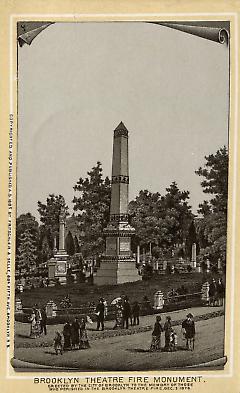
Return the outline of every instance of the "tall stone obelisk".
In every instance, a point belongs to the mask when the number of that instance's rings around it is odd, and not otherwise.
[[[102,259],[100,266],[94,279],[94,283],[98,285],[104,285],[117,284],[136,281],[141,279],[135,266],[136,260],[132,258],[131,247],[131,237],[134,233],[135,229],[129,225],[128,219],[129,181],[128,152],[128,131],[122,121],[114,131],[113,150],[112,173],[111,192],[110,220],[108,226],[103,230],[106,237],[106,250],[105,255]]]

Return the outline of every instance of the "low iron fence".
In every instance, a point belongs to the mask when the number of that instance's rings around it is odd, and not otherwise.
[[[149,315],[164,312],[164,313],[180,309],[203,305],[205,303],[202,299],[202,292],[196,292],[192,293],[188,293],[179,295],[172,295],[170,294],[163,296],[163,304],[162,308],[157,308],[153,303],[148,300],[139,303],[140,309],[140,316]],[[65,323],[68,319],[72,320],[76,317],[80,318],[87,315],[95,322],[97,318],[95,305],[82,305],[79,307],[75,307],[65,308],[56,306],[54,316],[52,317],[48,317],[47,322],[48,324],[52,324]],[[22,307],[22,313],[16,313],[15,319],[20,322],[29,322],[29,318],[32,312],[32,308],[28,308]],[[106,309],[105,320],[114,320],[116,315],[116,305],[109,304]]]

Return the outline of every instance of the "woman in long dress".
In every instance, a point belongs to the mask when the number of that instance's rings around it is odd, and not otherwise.
[[[29,320],[30,320],[31,324],[30,329],[30,336],[31,338],[35,338],[39,337],[39,333],[38,324],[37,324],[35,311],[33,310]]]
[[[80,322],[80,349],[85,349],[90,348],[90,344],[89,344],[87,331],[86,326],[86,319],[84,318],[82,318]]]
[[[152,340],[150,348],[150,351],[157,351],[161,349],[161,333],[164,331],[162,326],[160,322],[161,320],[161,316],[156,316],[156,320],[152,334]]]
[[[123,307],[122,300],[119,300],[116,305],[115,316],[115,324],[114,329],[119,329],[123,328]]]

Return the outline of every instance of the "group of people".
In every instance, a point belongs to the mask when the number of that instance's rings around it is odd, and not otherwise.
[[[79,319],[76,317],[72,322],[68,321],[64,324],[63,331],[56,331],[53,344],[56,354],[62,354],[64,351],[78,349],[86,349],[90,347],[86,326],[87,322],[92,322],[88,316],[84,316]],[[166,320],[164,324],[161,323],[161,316],[157,315],[152,334],[152,339],[150,347],[150,351],[157,351],[161,350],[168,351],[175,351],[177,347],[178,338],[170,316],[166,316]],[[136,300],[131,306],[128,298],[128,296],[117,298],[115,304],[115,324],[113,329],[128,329],[130,326],[139,325],[140,305]],[[30,337],[35,338],[39,337],[43,334],[47,334],[46,324],[47,322],[47,315],[44,307],[40,308],[37,304],[34,305],[30,319],[31,324]],[[195,325],[193,316],[190,312],[182,324],[182,333],[186,342],[186,349],[190,350],[194,350],[195,332]],[[220,278],[217,284],[213,279],[209,287],[210,304],[215,305],[215,303],[224,297],[224,287]],[[95,313],[97,318],[97,330],[104,330],[104,323],[107,313],[107,308],[106,301],[101,297],[95,309]],[[161,337],[163,333],[165,340],[163,347],[161,344]]]
[[[222,278],[219,278],[216,282],[214,278],[213,278],[209,286],[209,305],[212,306],[223,306],[223,302],[225,294],[225,289]]]
[[[177,334],[172,325],[171,317],[166,315],[166,320],[163,326],[161,323],[161,316],[156,316],[156,320],[152,334],[152,339],[150,347],[150,351],[156,351],[163,350],[168,352],[177,351],[177,343],[178,341]],[[195,330],[195,323],[193,319],[193,316],[190,312],[185,319],[182,324],[182,333],[186,342],[186,350],[194,350],[195,335],[196,331]],[[165,337],[165,344],[163,348],[161,346],[161,334],[164,333]]]
[[[54,347],[56,354],[61,354],[65,351],[77,349],[85,349],[90,348],[86,326],[87,321],[85,317],[81,317],[80,322],[76,316],[73,322],[67,321],[64,326],[62,334],[57,330],[54,339]]]
[[[46,326],[47,322],[47,317],[45,307],[39,308],[38,304],[34,304],[36,305],[33,307],[31,315],[29,321],[30,319],[30,336],[31,338],[35,338],[39,337],[43,334],[47,335],[47,330]]]
[[[114,329],[120,328],[124,328],[128,329],[130,324],[132,326],[141,324],[140,323],[140,318],[139,320],[140,312],[140,306],[139,304],[136,300],[131,307],[129,300],[129,299],[126,295],[123,299],[119,299],[116,305],[115,318],[115,324]]]
[[[119,298],[115,304],[115,322],[114,329],[120,328],[124,328],[128,329],[129,325],[133,326],[135,325],[139,325],[140,321],[139,317],[140,315],[140,305],[136,300],[131,307],[129,302],[129,298],[126,296],[122,298]],[[96,308],[97,324],[97,330],[104,330],[104,322],[106,315],[106,307],[104,299],[100,298],[99,302]]]

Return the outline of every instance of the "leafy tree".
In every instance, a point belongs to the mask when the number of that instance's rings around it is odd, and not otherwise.
[[[102,253],[105,247],[105,244],[103,236],[103,230],[107,225],[109,218],[110,201],[111,193],[110,181],[108,177],[103,178],[102,170],[102,166],[100,162],[97,162],[96,166],[93,167],[91,171],[87,172],[87,176],[85,179],[80,178],[74,188],[74,189],[79,195],[74,197],[73,201],[74,207],[74,211],[77,212],[80,221],[79,230],[83,235],[83,244],[81,248],[82,251],[85,256],[96,255]]]
[[[172,243],[177,244],[182,244],[186,237],[189,225],[193,219],[193,215],[191,211],[191,207],[188,203],[189,197],[189,191],[180,191],[178,187],[176,182],[172,182],[169,188],[166,189],[167,193],[164,197],[162,197],[163,210],[165,213],[165,219],[169,226],[168,232],[171,239]]]
[[[210,203],[208,201],[204,200],[203,203],[199,204],[199,208],[197,212],[204,217],[208,215],[212,212],[212,209]]]
[[[150,242],[154,244],[158,244],[159,240],[159,234],[161,222],[161,219],[159,215],[159,209],[160,193],[152,193],[147,190],[141,190],[135,200],[131,201],[129,204],[129,209],[130,221],[136,230],[136,239],[139,244],[147,248]]]
[[[66,215],[69,215],[68,210],[68,206],[66,205],[64,197],[62,195],[58,195],[50,194],[47,199],[45,204],[39,201],[38,202],[38,211],[40,216],[40,220],[42,224],[41,227],[41,242],[46,235],[50,247],[53,251],[53,242],[54,236],[58,235],[59,229],[59,217],[61,208],[64,208],[66,212]]]
[[[135,228],[138,241],[141,245],[147,248],[151,241],[153,247],[152,250],[156,256],[160,254],[159,247],[164,255],[173,249],[176,244],[182,243],[186,235],[186,229],[193,218],[191,211],[191,207],[188,205],[189,191],[180,191],[176,183],[174,182],[166,189],[167,193],[163,197],[158,193],[152,193],[146,190],[140,192],[136,199],[129,204],[129,210],[131,218],[131,223]]]

